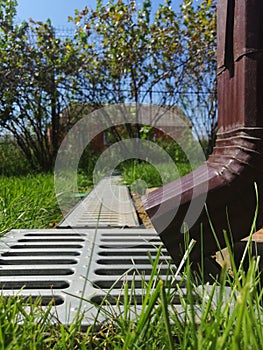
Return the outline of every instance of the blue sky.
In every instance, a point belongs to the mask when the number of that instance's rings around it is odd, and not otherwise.
[[[81,10],[86,6],[93,8],[97,7],[96,6],[96,0],[18,0],[17,15],[17,22],[19,23],[24,20],[28,20],[30,17],[35,20],[46,21],[46,19],[50,18],[54,26],[67,26],[69,25],[67,20],[68,16],[74,15],[74,10],[77,9]]]
[[[46,21],[46,19],[50,18],[52,23],[55,27],[64,26],[69,26],[68,20],[68,16],[74,15],[74,10],[78,8],[80,10],[87,6],[94,9],[96,6],[96,0],[18,0],[17,15],[17,22],[19,23],[24,20],[28,20],[30,17],[37,21]],[[152,0],[153,8],[159,3],[163,3],[163,0]],[[178,4],[181,3],[181,0],[174,0],[173,3],[176,9],[178,8]],[[139,3],[142,1],[138,1]]]

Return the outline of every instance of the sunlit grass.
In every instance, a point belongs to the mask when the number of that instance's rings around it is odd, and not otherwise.
[[[193,170],[189,163],[180,162],[176,163],[176,168],[174,164],[157,164],[157,167],[149,163],[145,162],[139,162],[136,160],[131,160],[123,163],[120,167],[124,183],[132,187],[132,190],[142,195],[145,188],[159,187],[164,185],[179,178],[180,177],[185,175]]]
[[[46,174],[42,175],[29,175],[21,177],[10,177],[0,176],[0,232],[3,233],[13,228],[44,228],[53,227],[61,218],[61,214],[57,202],[54,190],[54,180],[52,174]]]

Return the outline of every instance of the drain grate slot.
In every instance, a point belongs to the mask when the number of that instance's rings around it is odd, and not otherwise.
[[[54,237],[64,237],[68,236],[73,237],[82,237],[86,235],[83,234],[75,233],[71,233],[68,235],[65,233],[59,233],[55,232],[51,235]],[[51,238],[50,235],[40,234],[33,233],[29,233],[24,235],[26,237],[47,237]]]
[[[34,245],[30,244],[28,245],[11,245],[10,248],[13,249],[57,249],[58,247],[58,245],[51,245],[53,244],[47,245],[42,245],[36,244]],[[73,249],[79,249],[83,248],[83,245],[70,245],[60,244],[59,247],[60,249],[64,249],[68,248]]]
[[[125,234],[123,233],[113,233],[115,234],[109,233],[103,233],[105,234],[101,234],[102,240],[105,237],[120,237],[124,238],[125,236]],[[153,233],[146,233],[148,232],[145,233],[141,235],[136,234],[133,236],[137,236],[136,237],[145,239],[147,237],[158,238],[158,236],[156,235],[151,234]],[[158,241],[160,241],[159,238]]]
[[[99,269],[95,270],[95,272],[97,275],[106,276],[119,276],[126,275],[126,276],[134,273],[135,272],[143,276],[146,275],[150,275],[152,271],[152,268],[148,267],[150,268],[140,267],[135,266],[129,271],[127,271],[127,268],[120,268],[112,269],[114,268],[108,269]],[[161,275],[166,275],[169,270],[166,268],[162,268],[158,270]]]
[[[5,259],[0,259],[0,265],[61,265],[59,264],[68,265],[77,264],[77,261],[72,259],[33,259],[27,260],[15,259],[13,260],[9,259],[3,260]]]
[[[47,306],[51,304],[58,306],[64,304],[65,299],[61,297],[56,295],[48,296],[43,295],[42,297],[41,295],[41,305],[43,306]],[[38,296],[32,296],[32,300],[34,301],[38,299],[40,297]]]
[[[148,240],[141,238],[128,238],[124,239],[116,238],[111,238],[106,239],[105,238],[101,239],[101,242],[109,242],[113,243],[117,242],[121,244],[122,243],[128,243],[133,242],[131,243],[141,244],[143,242],[149,242],[149,240]],[[150,242],[156,243],[155,242],[161,243],[159,239],[151,239]]]
[[[27,239],[22,239],[18,240],[19,244],[20,242],[23,243],[27,242],[31,243],[35,242],[40,243],[40,242],[47,243],[51,242],[52,243],[57,242],[61,243],[70,242],[82,242],[86,241],[84,239],[80,239],[68,238],[58,239],[51,237],[47,238],[43,238]]]
[[[24,289],[46,289],[50,290],[57,289],[65,289],[69,287],[69,283],[65,281],[41,281],[37,280],[39,281],[0,281],[0,288],[3,290]]]
[[[142,289],[144,283],[146,286],[149,281],[150,280],[145,278],[143,282],[142,281],[140,278],[138,279],[139,278],[132,280],[131,279],[121,280],[115,281],[114,279],[100,280],[93,282],[93,286],[94,288],[103,289],[113,289],[111,288],[122,290],[125,284],[126,286],[126,283],[130,289],[131,285],[132,287],[138,289]],[[180,282],[178,279],[178,283]]]
[[[26,256],[30,257],[35,256],[78,256],[81,254],[78,252],[74,252],[68,251],[70,252],[62,251],[63,252],[57,251],[29,251],[23,252],[19,251],[17,252],[10,252],[2,253],[2,257],[22,257]]]
[[[100,245],[100,248],[103,249],[122,249],[129,249],[133,246],[129,245],[124,246],[124,244],[120,244],[110,245],[112,244],[107,245],[103,244],[105,245]],[[159,243],[157,244],[147,244],[141,245],[143,244],[135,245],[134,247],[139,248],[149,249],[154,247],[158,247],[162,244]]]
[[[125,301],[124,300],[124,296],[122,295],[107,295],[105,298],[105,295],[98,295],[91,298],[92,302],[98,305],[102,305],[101,304],[105,305],[105,302],[114,305],[123,305]],[[129,299],[129,304],[132,305],[142,305],[144,300],[145,300],[143,296],[139,295],[132,295]],[[171,301],[174,304],[180,304],[180,297],[176,294]]]
[[[132,253],[128,251],[121,251],[117,250],[113,251],[102,251],[98,253],[99,256],[108,257],[117,257],[121,256],[125,257],[138,256],[143,256],[148,254],[146,253],[151,253],[149,254],[153,257],[152,258],[156,257],[156,249],[153,251],[147,250],[149,251],[142,250],[144,251],[139,251],[139,249],[135,249],[137,250],[132,252]],[[162,255],[166,256],[170,256],[168,252],[165,250],[166,251],[162,251]]]
[[[149,259],[145,258],[136,258],[130,257],[130,259],[100,259],[96,262],[100,265],[129,265],[129,266],[134,264],[137,265],[148,265],[149,263]],[[168,263],[168,260],[160,257],[159,262],[163,262]]]
[[[47,306],[51,304],[58,306],[63,304],[65,300],[60,296],[54,295],[50,296],[46,296],[44,295],[42,296],[41,297],[41,305],[43,306]],[[37,300],[40,297],[38,296],[32,296],[33,301]]]
[[[74,271],[70,269],[28,269],[28,270],[24,268],[22,269],[1,269],[0,272],[0,276],[49,276],[64,276],[71,275],[75,272]]]
[[[40,295],[42,296],[36,295],[31,295],[27,297],[21,296],[17,296],[18,299],[22,301],[25,305],[31,305],[37,301],[39,301],[40,306],[47,306],[51,304],[54,305],[59,306],[63,304],[64,304],[65,301],[64,298],[58,295]],[[6,296],[6,298],[9,298],[9,296]]]

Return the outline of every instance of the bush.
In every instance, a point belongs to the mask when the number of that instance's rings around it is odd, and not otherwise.
[[[17,144],[8,137],[7,136],[0,141],[0,174],[6,176],[25,175],[33,171],[32,170],[25,156]]]

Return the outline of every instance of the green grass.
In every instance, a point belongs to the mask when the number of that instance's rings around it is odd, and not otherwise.
[[[143,275],[140,276],[142,283],[141,311],[138,304],[134,284],[124,282],[120,295],[117,299],[115,308],[111,307],[108,294],[100,305],[96,305],[98,314],[104,314],[109,321],[101,324],[96,317],[93,322],[85,331],[81,327],[81,321],[84,315],[78,314],[72,324],[64,325],[51,315],[51,304],[45,308],[41,305],[41,297],[37,300],[23,300],[19,295],[10,297],[0,297],[0,350],[12,349],[93,349],[97,350],[120,349],[176,349],[218,350],[225,349],[263,349],[263,292],[261,286],[261,274],[258,268],[259,261],[250,256],[250,248],[251,240],[249,240],[246,252],[250,258],[249,270],[245,273],[241,265],[235,266],[230,244],[227,242],[232,262],[232,272],[230,276],[227,268],[223,269],[219,280],[210,285],[200,285],[200,280],[191,271],[191,267],[186,254],[186,262],[177,273],[172,265],[166,278],[161,278],[159,272],[161,265],[159,259],[161,252],[157,253],[156,259],[149,258],[152,268],[150,279],[146,281]],[[0,197],[1,203],[1,231],[4,232],[11,228],[35,228],[48,227],[60,219],[60,213],[55,198],[52,175],[37,175],[22,177],[1,177]],[[174,306],[174,299],[180,306],[180,310]],[[176,281],[180,271],[181,282]],[[134,268],[134,280],[138,273]],[[250,233],[254,232],[254,225]]]
[[[30,175],[19,177],[14,176],[8,177],[4,176],[0,176],[0,233],[3,233],[13,228],[47,228],[52,227],[61,219],[61,215],[54,192],[54,179],[52,174],[37,175]]]
[[[189,163],[179,162],[176,163],[176,172],[173,164],[158,164],[158,169],[149,163],[145,162],[139,162],[136,160],[129,160],[120,165],[120,169],[123,178],[123,182],[129,186],[130,186],[131,190],[140,194],[144,193],[145,188],[159,187],[177,179],[181,176],[183,176],[193,170]]]
[[[57,201],[54,186],[54,174],[36,174],[38,175],[16,176],[0,176],[0,235],[12,229],[26,228],[30,229],[35,228],[39,229],[44,228],[50,228],[55,227],[58,222],[63,218]],[[81,172],[78,177],[79,187],[79,192],[86,192],[90,190],[91,186],[90,180],[84,175]]]

